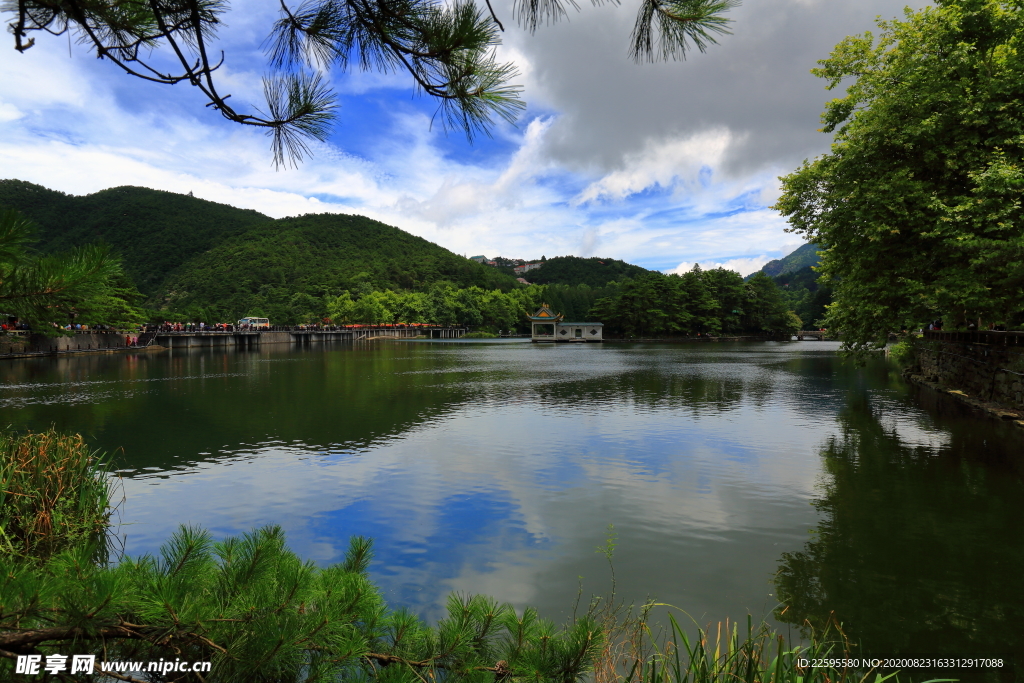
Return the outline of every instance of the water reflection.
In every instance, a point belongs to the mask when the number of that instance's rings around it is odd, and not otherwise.
[[[354,532],[376,538],[377,558],[370,569],[391,600],[435,617],[450,591],[483,592],[560,617],[570,610],[582,575],[585,594],[607,588],[607,565],[594,551],[613,522],[621,539],[616,562],[620,596],[641,601],[649,595],[685,608],[701,621],[770,612],[777,600],[771,581],[776,572],[789,609],[779,617],[796,624],[823,619],[834,609],[866,645],[911,648],[930,638],[963,638],[962,652],[1019,645],[1012,629],[1024,597],[1012,574],[1020,565],[1021,473],[1014,464],[1020,436],[959,412],[947,401],[914,394],[882,363],[861,369],[840,363],[832,343],[636,346],[614,344],[558,347],[515,343],[372,343],[297,350],[271,347],[247,354],[211,350],[21,361],[0,365],[0,416],[9,424],[81,431],[99,448],[117,451],[127,497],[124,512],[129,553],[152,552],[181,522],[203,525],[220,537],[271,522],[283,525],[296,552],[319,563],[337,562]]]
[[[820,497],[813,503],[823,518],[802,550],[783,554],[776,581],[783,603],[776,613],[781,621],[821,628],[833,612],[851,638],[867,653],[912,653],[946,655],[1014,654],[1019,664],[1024,653],[1024,584],[1020,581],[1024,558],[1024,462],[1020,458],[1020,436],[1008,426],[974,415],[929,391],[914,392],[918,403],[943,424],[942,432],[909,418],[898,402],[877,400],[855,393],[838,416],[839,430],[820,451],[825,473]]]
[[[124,474],[173,468],[280,444],[298,444],[333,452],[359,452],[425,422],[439,420],[454,405],[468,400],[466,387],[447,381],[447,372],[434,360],[393,345],[373,346],[340,345],[305,353],[271,347],[254,352],[227,353],[203,349],[173,355],[149,353],[38,359],[1,366],[0,409],[15,426],[55,425],[60,429],[80,431],[93,442],[116,452]],[[429,367],[431,374],[416,373]]]

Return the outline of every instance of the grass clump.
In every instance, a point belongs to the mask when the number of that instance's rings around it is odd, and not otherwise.
[[[611,587],[609,595],[592,597],[586,619],[599,625],[601,648],[592,666],[593,683],[884,683],[910,679],[906,672],[881,671],[867,667],[817,666],[821,662],[862,661],[852,653],[851,645],[838,623],[832,623],[822,632],[811,632],[807,644],[795,643],[764,620],[757,622],[747,614],[745,632],[729,620],[702,628],[694,619],[689,631],[680,625],[673,611],[687,614],[673,606],[648,600],[640,608],[617,599],[613,558],[618,539],[613,525],[609,525],[606,542],[595,550],[607,558],[611,572]],[[653,623],[656,608],[668,608],[668,628]],[[949,680],[930,677],[932,683]]]
[[[60,434],[52,428],[43,432],[18,434],[9,428],[0,432],[0,556],[43,560],[66,549],[86,544],[102,553],[106,548],[105,538],[110,516],[111,483],[105,473],[105,459],[87,447],[81,435]]]
[[[681,626],[673,613],[668,612],[668,629],[652,625],[652,612],[657,606],[677,609],[661,603],[647,602],[640,609],[607,607],[599,608],[598,622],[603,626],[602,650],[594,665],[594,683],[894,683],[928,679],[927,683],[947,683],[956,679],[935,678],[934,671],[915,671],[916,677],[908,671],[874,669],[855,654],[840,627],[834,624],[823,632],[812,634],[808,644],[793,643],[764,620],[758,623],[748,614],[744,630],[729,620],[702,628],[695,622],[689,632]]]

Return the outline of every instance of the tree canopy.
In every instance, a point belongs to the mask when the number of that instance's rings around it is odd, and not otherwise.
[[[227,0],[67,0],[57,3],[46,0],[21,0],[0,6],[15,17],[9,24],[18,51],[23,52],[36,44],[32,33],[70,34],[127,73],[147,81],[170,85],[187,82],[201,91],[211,107],[232,122],[264,128],[271,135],[274,166],[300,161],[309,151],[306,141],[326,139],[337,107],[327,76],[331,69],[345,70],[354,64],[361,70],[406,71],[419,91],[436,99],[439,119],[446,128],[461,129],[470,137],[488,132],[495,119],[514,121],[525,106],[520,97],[521,87],[511,82],[519,74],[514,64],[497,62],[495,50],[504,27],[488,0],[485,9],[472,0],[305,0],[295,8],[282,1],[279,18],[264,45],[271,71],[263,80],[265,109],[240,110],[229,99],[216,75],[226,56],[215,49],[216,33],[228,8]],[[642,0],[630,41],[630,56],[637,61],[681,59],[694,47],[703,52],[719,35],[729,33],[725,12],[738,4],[738,0]],[[574,0],[515,0],[512,15],[529,31],[566,16],[568,6],[579,9]],[[171,71],[152,59],[160,47],[169,51],[178,71]]]
[[[1024,79],[1024,13],[1018,3],[1007,0],[939,0],[938,6],[907,12],[904,20],[880,21],[881,35],[876,39],[871,33],[845,38],[813,73],[827,80],[830,89],[846,85],[846,96],[831,100],[822,116],[825,132],[836,134],[831,153],[810,161],[783,179],[784,193],[775,207],[790,219],[791,229],[823,247],[821,270],[825,282],[836,289],[827,322],[842,333],[847,348],[856,351],[884,344],[889,333],[913,329],[941,317],[949,328],[994,323],[1019,324],[1024,303],[1024,245],[1020,197],[1024,184]]]

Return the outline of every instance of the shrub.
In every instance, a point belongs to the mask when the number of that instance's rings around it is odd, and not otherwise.
[[[41,560],[65,549],[85,543],[102,554],[106,550],[105,534],[109,524],[111,481],[105,472],[105,459],[89,449],[80,435],[63,435],[51,428],[46,432],[18,434],[9,429],[0,432],[0,555]]]

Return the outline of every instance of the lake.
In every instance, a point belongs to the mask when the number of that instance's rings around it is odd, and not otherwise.
[[[353,533],[376,539],[371,575],[392,602],[436,620],[449,592],[485,593],[560,621],[571,612],[575,598],[609,590],[609,562],[598,552],[612,524],[617,538],[614,561],[619,597],[642,602],[648,596],[679,607],[701,623],[777,613],[776,624],[823,623],[833,611],[851,637],[872,653],[1021,654],[1024,650],[1024,462],[1020,429],[973,412],[936,393],[907,386],[882,358],[860,369],[840,360],[832,342],[543,345],[503,340],[491,342],[368,342],[295,349],[277,345],[246,353],[208,350],[133,353],[8,361],[1,364],[0,409],[5,424],[82,432],[96,448],[113,453],[126,496],[118,515],[129,554],[153,553],[179,524],[202,525],[220,537],[274,522],[283,526],[294,551],[321,564],[340,560]]]

